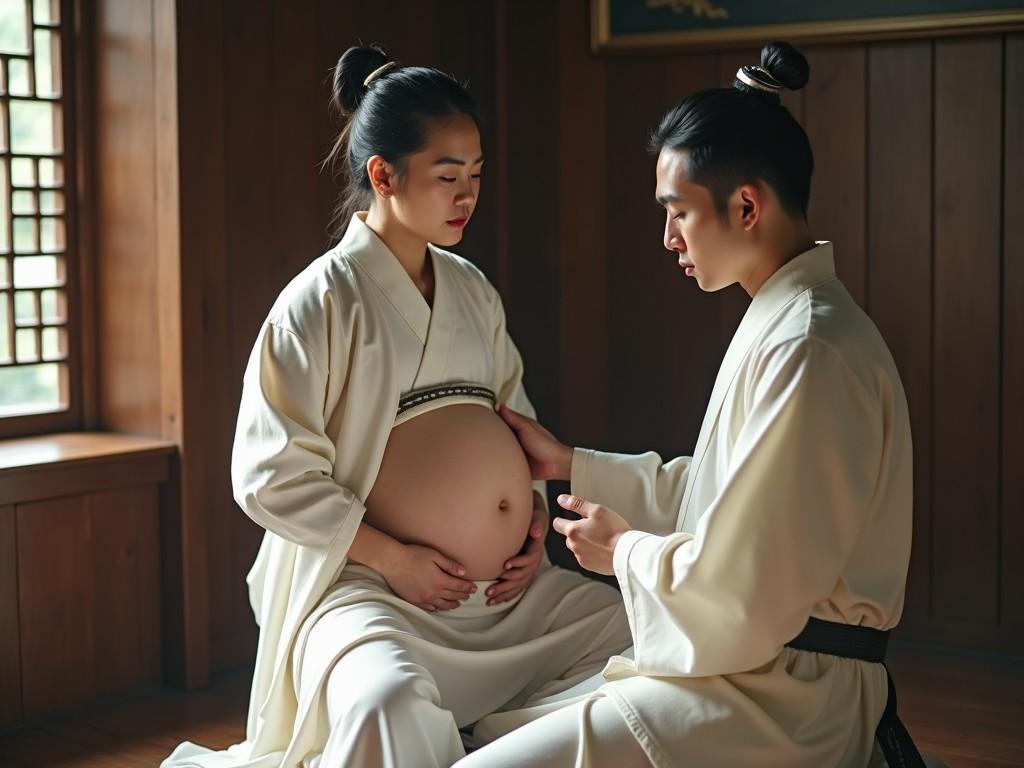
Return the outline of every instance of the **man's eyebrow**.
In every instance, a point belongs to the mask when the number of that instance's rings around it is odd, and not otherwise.
[[[669,193],[669,194],[662,195],[655,197],[658,204],[665,206],[671,203],[676,203],[681,201],[681,197],[678,195]]]
[[[433,164],[435,165],[452,165],[465,166],[466,162],[463,160],[451,157],[445,156],[436,160]],[[481,156],[472,164],[477,165],[483,162],[484,158],[485,157]]]

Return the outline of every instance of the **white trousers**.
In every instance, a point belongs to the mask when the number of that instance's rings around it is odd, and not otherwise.
[[[649,768],[651,764],[614,702],[599,692],[584,697],[580,700],[557,709],[478,749],[456,764],[458,768]]]
[[[450,766],[465,756],[463,740],[474,744],[471,727],[485,716],[502,709],[547,711],[574,700],[601,684],[599,674],[609,656],[621,652],[631,641],[619,594],[612,588],[560,568],[546,568],[517,604],[486,607],[483,583],[472,598],[454,611],[427,613],[395,597],[376,573],[356,565],[347,569],[338,587],[325,600],[329,607],[310,626],[295,660],[297,694],[301,700],[319,696],[316,712],[321,749],[305,757],[306,768],[436,768]],[[603,705],[594,716],[605,717]]]

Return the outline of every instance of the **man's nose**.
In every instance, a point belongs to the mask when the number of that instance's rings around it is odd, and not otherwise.
[[[685,242],[676,230],[668,223],[665,230],[664,237],[664,245],[667,250],[677,252],[681,254],[685,252]]]

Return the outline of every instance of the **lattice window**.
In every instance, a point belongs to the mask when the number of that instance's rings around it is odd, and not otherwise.
[[[69,158],[65,145],[68,132],[62,59],[62,3],[58,0],[0,0],[0,417],[64,411],[71,407],[71,357],[69,347],[69,291],[73,290],[68,275],[70,253],[68,232]]]

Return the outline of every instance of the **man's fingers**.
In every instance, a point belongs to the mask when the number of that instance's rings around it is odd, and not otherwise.
[[[469,598],[470,593],[467,591],[449,589],[445,589],[440,593],[440,597],[446,600],[460,602]]]
[[[574,512],[582,517],[590,517],[600,505],[588,501],[578,496],[566,494],[560,494],[557,499],[558,505],[567,510]]]
[[[567,536],[574,521],[561,517],[555,517],[552,521],[552,526],[554,530],[564,536]]]
[[[448,600],[441,597],[438,597],[433,600],[433,605],[439,610],[450,610],[459,606],[459,601]]]
[[[526,417],[502,403],[499,406],[499,415],[514,429],[525,426],[528,422]]]

